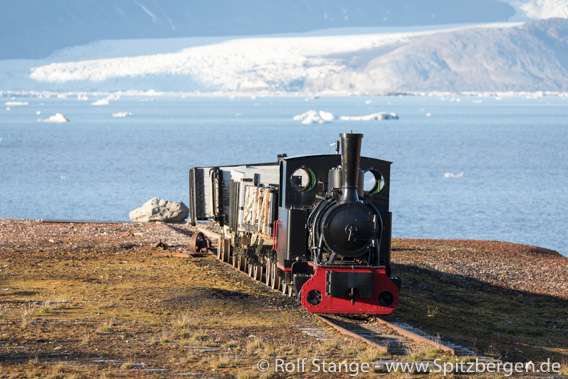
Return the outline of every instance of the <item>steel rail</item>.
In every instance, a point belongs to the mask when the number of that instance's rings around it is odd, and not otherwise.
[[[381,345],[362,336],[347,329],[340,326],[332,321],[326,317],[321,315],[317,315],[319,319],[320,319],[343,335],[346,335],[364,342],[385,353],[388,353],[388,347]]]

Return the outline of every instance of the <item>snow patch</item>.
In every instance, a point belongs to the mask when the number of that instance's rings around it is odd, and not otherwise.
[[[568,18],[568,1],[564,0],[532,0],[519,6],[520,9],[525,13],[527,17],[537,19],[560,18]]]
[[[62,114],[60,113],[56,113],[56,114],[46,119],[38,119],[38,122],[53,123],[65,123],[69,121],[69,119]]]

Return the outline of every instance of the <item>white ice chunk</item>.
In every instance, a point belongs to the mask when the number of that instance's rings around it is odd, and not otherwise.
[[[107,99],[100,99],[92,103],[91,104],[91,105],[96,106],[105,106],[109,105],[109,100]]]
[[[118,113],[113,113],[112,116],[116,118],[122,118],[130,116],[132,116],[132,113],[130,112],[116,112]]]
[[[56,113],[56,114],[46,119],[38,119],[38,122],[53,123],[65,123],[69,121],[69,119],[62,114],[60,113]]]
[[[9,106],[26,106],[30,104],[27,102],[8,101],[7,101],[4,105]]]
[[[446,178],[460,178],[464,176],[464,172],[461,172],[456,174],[449,172],[448,172],[444,174],[445,179]]]
[[[293,120],[302,122],[302,124],[322,124],[331,121],[335,118],[333,114],[325,111],[320,111],[310,110],[306,112],[295,116],[294,115]]]
[[[340,120],[355,121],[359,121],[386,120],[397,119],[399,118],[397,114],[388,112],[377,112],[379,113],[368,114],[370,115],[356,116],[339,116],[338,119]]]

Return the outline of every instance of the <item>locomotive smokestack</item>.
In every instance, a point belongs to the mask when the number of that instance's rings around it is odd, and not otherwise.
[[[342,177],[342,193],[341,202],[359,202],[358,191],[358,184],[361,144],[363,134],[347,133],[343,133],[339,135],[341,136],[342,154],[341,160],[343,176]]]

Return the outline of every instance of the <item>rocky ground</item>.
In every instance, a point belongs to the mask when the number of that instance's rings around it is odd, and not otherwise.
[[[164,252],[185,252],[189,237],[174,229],[187,230],[187,225],[143,224],[139,223],[99,224],[43,223],[39,221],[0,219],[0,377],[130,376],[183,374],[187,375],[257,377],[256,363],[261,359],[323,356],[333,359],[367,360],[376,358],[376,353],[355,342],[341,339],[341,343],[316,340],[302,331],[325,328],[318,320],[301,309],[297,302],[254,282],[210,257],[176,258],[159,256]],[[543,361],[550,358],[568,365],[568,259],[548,250],[507,243],[476,241],[394,239],[393,244],[393,273],[403,278],[400,306],[388,320],[405,321],[430,333],[504,360]]]
[[[531,246],[499,242],[464,240],[438,240],[394,239],[393,244],[393,274],[403,277],[403,287],[400,306],[393,316],[434,334],[438,333],[484,354],[497,356],[505,360],[521,361],[554,359],[568,363],[568,259],[553,251]]]
[[[546,295],[568,300],[568,259],[553,251],[537,247],[503,242],[493,242],[473,240],[445,240],[395,239],[393,245],[393,259],[395,263],[418,267],[430,270],[476,280],[493,286],[535,294]]]

